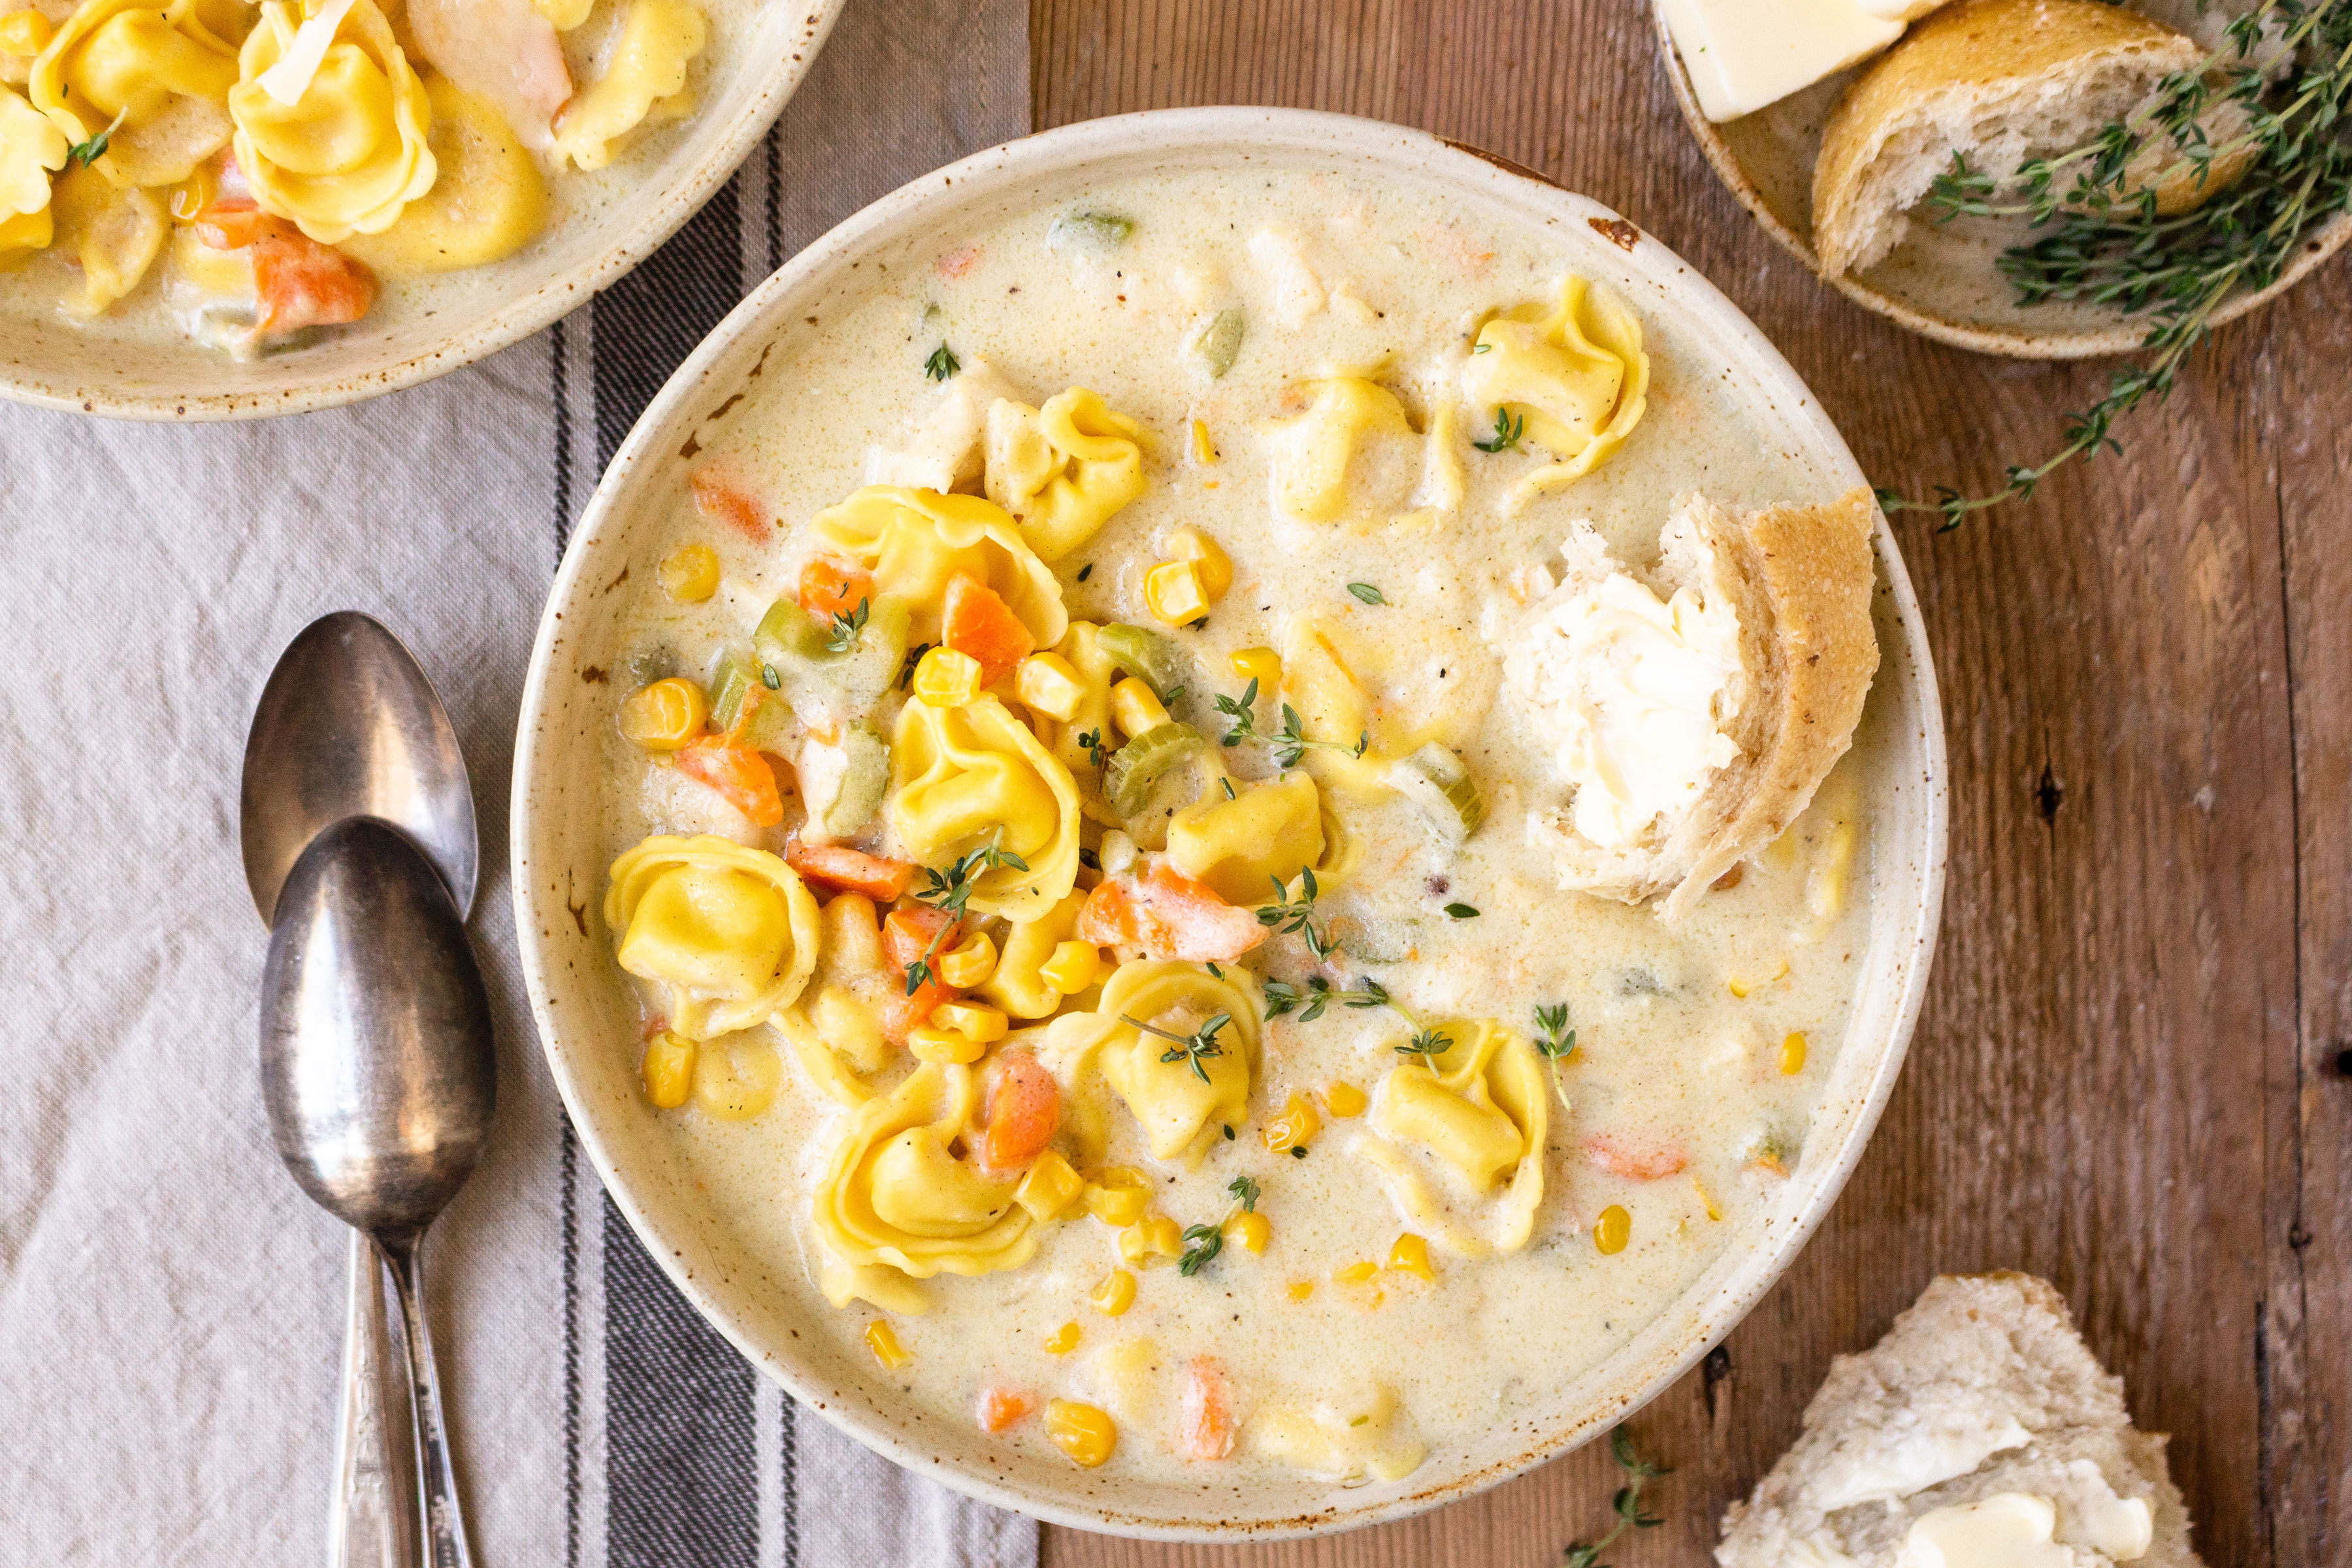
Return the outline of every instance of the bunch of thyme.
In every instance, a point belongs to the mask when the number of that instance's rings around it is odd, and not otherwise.
[[[1629,1477],[1628,1483],[1613,1495],[1611,1507],[1615,1519],[1609,1531],[1591,1544],[1573,1544],[1564,1550],[1564,1568],[1605,1568],[1599,1562],[1600,1554],[1629,1529],[1653,1528],[1663,1522],[1660,1517],[1643,1513],[1640,1498],[1645,1483],[1654,1478],[1673,1473],[1671,1469],[1643,1457],[1634,1448],[1628,1432],[1622,1425],[1611,1433],[1610,1447],[1612,1459]]]
[[[1885,511],[1939,511],[1948,530],[1976,511],[2031,496],[2041,481],[2070,460],[2121,447],[2110,436],[2113,424],[2144,401],[2167,398],[2183,362],[2208,336],[2216,310],[2241,289],[2258,291],[2274,282],[2311,226],[2352,205],[2352,146],[2341,135],[2352,100],[2352,0],[2267,0],[2229,23],[2224,44],[2195,66],[2167,76],[2148,103],[2070,152],[2028,162],[2008,181],[1971,169],[1961,154],[1933,186],[1927,203],[1935,218],[2019,216],[2051,231],[2005,252],[1998,264],[2023,306],[2056,300],[2151,311],[2146,362],[2115,372],[2105,397],[2064,417],[2064,441],[2039,465],[2010,465],[2000,490],[1973,498],[1942,486],[1932,501],[1879,490]],[[2168,180],[2224,180],[2242,163],[2243,174],[2191,212],[2160,215],[2157,187]],[[2256,52],[2295,62],[2275,89],[2259,68]],[[2214,142],[2207,123],[2243,122]]]

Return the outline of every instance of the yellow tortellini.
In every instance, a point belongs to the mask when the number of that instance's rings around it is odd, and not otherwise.
[[[855,1108],[874,1098],[866,1079],[882,1071],[894,1056],[883,1029],[882,1007],[902,986],[901,971],[886,963],[877,905],[863,894],[841,893],[824,905],[819,915],[820,937],[816,966],[798,1003],[778,1014],[772,1022],[819,1089],[836,1102]]]
[[[1350,510],[1385,515],[1401,509],[1421,469],[1421,447],[1402,405],[1393,393],[1366,378],[1342,376],[1307,383],[1310,401],[1306,412],[1273,430],[1276,452],[1271,477],[1274,507],[1284,515],[1306,522],[1331,522]]]
[[[162,202],[149,191],[115,186],[94,167],[80,167],[68,171],[55,185],[51,204],[58,248],[76,258],[82,271],[83,291],[79,300],[68,302],[67,309],[75,315],[94,318],[137,287],[164,244],[171,226]]]
[[[1028,629],[1039,647],[1051,647],[1062,639],[1069,625],[1058,581],[1024,541],[1011,515],[982,497],[870,485],[817,516],[813,526],[819,537],[871,570],[882,587],[907,598],[914,608],[913,635],[922,640],[938,641],[945,585],[957,573],[967,573],[992,588]]]
[[[1280,900],[1276,884],[1286,886],[1305,868],[1320,867],[1325,856],[1324,814],[1316,780],[1304,771],[1294,771],[1278,779],[1238,789],[1230,799],[1217,789],[1175,813],[1167,828],[1167,853],[1178,869],[1234,904],[1247,906]]]
[[[798,875],[778,857],[713,836],[648,837],[614,862],[604,911],[607,925],[617,934],[621,968],[666,988],[671,1030],[689,1039],[700,1040],[763,1025],[797,999],[813,972],[820,943],[819,908]]]
[[[1099,643],[1100,626],[1091,622],[1071,621],[1063,638],[1050,649],[1070,666],[1078,678],[1080,696],[1066,721],[1033,710],[1033,721],[1037,734],[1082,784],[1081,794],[1086,815],[1108,826],[1120,826],[1122,819],[1099,795],[1099,770],[1080,738],[1092,733],[1107,746],[1110,744],[1109,691],[1125,674]]]
[[[1034,1219],[1015,1200],[1020,1173],[992,1173],[959,1151],[980,1146],[981,1093],[975,1068],[929,1063],[918,1067],[892,1092],[858,1109],[814,1197],[814,1221],[826,1246],[848,1270],[885,1267],[917,1279],[942,1273],[971,1276],[1020,1268],[1038,1247]],[[853,1277],[828,1270],[824,1285],[836,1306],[865,1291]]]
[[[1306,1408],[1269,1400],[1250,1421],[1251,1449],[1308,1473],[1349,1484],[1360,1483],[1367,1476],[1381,1481],[1394,1481],[1413,1471],[1426,1455],[1426,1447],[1414,1436],[1391,1387],[1370,1384]]]
[[[560,32],[568,32],[584,24],[593,11],[594,0],[533,0],[533,7]]]
[[[280,103],[258,79],[293,47],[301,15],[285,0],[265,0],[258,23],[239,53],[240,78],[228,93],[237,157],[262,210],[293,221],[310,239],[331,245],[356,234],[378,234],[396,222],[407,204],[425,195],[435,183],[438,165],[428,143],[434,113],[424,85],[399,47],[374,0],[352,0],[309,85],[292,104]]]
[[[1377,796],[1388,791],[1381,777],[1387,737],[1355,665],[1361,651],[1345,648],[1334,627],[1317,618],[1298,615],[1285,626],[1281,697],[1299,712],[1303,732],[1310,738],[1350,748],[1365,745],[1361,758],[1320,749],[1308,752],[1303,764],[1326,783],[1362,796]]]
[[[1391,1177],[1391,1193],[1412,1221],[1458,1252],[1512,1251],[1526,1244],[1541,1195],[1549,1110],[1543,1068],[1533,1047],[1524,1037],[1491,1021],[1451,1020],[1433,1026],[1453,1043],[1433,1059],[1415,1057],[1391,1071],[1377,1094],[1372,1123],[1388,1139],[1419,1147],[1454,1172],[1469,1190],[1483,1196],[1502,1188],[1485,1237],[1456,1224],[1393,1146],[1368,1140],[1358,1150]]]
[[[984,695],[959,708],[946,709],[911,700],[900,710],[892,748],[893,787],[888,807],[891,825],[910,858],[938,868],[992,842],[1024,860],[1027,869],[1004,864],[982,871],[967,906],[973,911],[1018,921],[1034,919],[1058,905],[1074,889],[1079,852],[1080,806],[1070,773],[997,698]]]
[[[1014,921],[1004,942],[995,967],[989,979],[979,986],[976,994],[1013,1018],[1032,1020],[1046,1018],[1059,1010],[1066,997],[1041,972],[1059,944],[1073,939],[1076,921],[1087,896],[1084,890],[1073,890],[1036,918]]]
[[[0,249],[6,248],[5,220],[45,214],[51,198],[51,174],[65,167],[69,145],[62,132],[12,89],[0,86]],[[40,226],[46,237],[37,243],[46,244],[47,224]],[[19,243],[18,248],[37,247]]]
[[[1171,1160],[1244,1123],[1261,1047],[1260,1002],[1254,982],[1244,970],[1225,965],[1221,975],[1203,965],[1175,961],[1137,960],[1122,964],[1105,984],[1094,1012],[1065,1014],[1049,1026],[1045,1053],[1074,1079],[1093,1063],[1133,1113],[1154,1159]],[[1178,1049],[1175,1061],[1162,1061],[1172,1042],[1121,1021],[1128,1017],[1180,1037],[1190,1037],[1220,1014],[1228,1020],[1213,1037],[1219,1054],[1194,1058]],[[1067,1122],[1092,1161],[1104,1157],[1103,1134],[1073,1113]]]
[[[54,218],[50,210],[46,206],[38,212],[16,215],[0,219],[0,269],[22,260],[32,252],[47,247],[54,237]]]
[[[1144,493],[1140,423],[1110,409],[1097,393],[1074,386],[1055,396],[1039,408],[1001,398],[990,407],[986,423],[985,489],[990,499],[1015,517],[1024,538],[1044,562],[1055,563],[1087,543],[1111,516]]]
[[[239,79],[237,47],[233,36],[215,29],[231,26],[229,16],[205,12],[195,0],[158,5],[150,0],[85,0],[36,58],[27,81],[27,97],[72,144],[107,133],[106,150],[92,165],[115,184],[142,188],[178,182],[230,140],[232,126],[221,101]]]
[[[1520,497],[1568,484],[1613,456],[1643,415],[1650,371],[1638,317],[1580,277],[1565,277],[1556,308],[1535,302],[1491,317],[1482,325],[1462,375],[1463,395],[1487,419],[1498,409],[1514,422],[1524,420],[1524,436],[1558,459],[1531,472],[1519,485]]]
[[[515,136],[495,107],[436,73],[424,79],[433,118],[426,145],[438,171],[431,190],[404,207],[397,220],[378,234],[351,237],[340,247],[385,277],[413,276],[479,266],[500,259],[530,243],[544,228],[550,210],[546,184],[536,161]]]
[[[672,119],[690,111],[693,104],[686,90],[688,63],[706,47],[707,25],[703,11],[690,0],[631,0],[606,75],[567,104],[554,132],[557,159],[570,159],[580,170],[599,170],[611,163],[614,142],[643,121]],[[565,25],[561,17],[542,9],[560,28]]]

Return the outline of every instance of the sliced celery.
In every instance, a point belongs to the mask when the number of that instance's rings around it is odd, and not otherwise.
[[[752,638],[763,676],[772,670],[776,687],[794,708],[840,717],[868,712],[895,682],[906,651],[911,622],[910,606],[896,595],[881,595],[868,605],[866,619],[845,651],[835,652],[831,646],[836,629],[788,598],[777,601],[763,617]]]
[[[1220,378],[1232,369],[1245,334],[1245,317],[1239,308],[1229,308],[1219,312],[1192,340],[1190,350],[1202,363],[1213,379]]]
[[[798,782],[811,822],[827,837],[841,837],[855,834],[871,820],[880,806],[891,775],[889,743],[869,724],[859,722],[844,725],[835,744],[811,743],[802,749]]]
[[[1119,246],[1133,235],[1134,221],[1121,215],[1097,211],[1080,211],[1061,215],[1050,227],[1046,242],[1049,249],[1058,250],[1076,247],[1107,250]]]
[[[1203,743],[1200,733],[1188,724],[1171,722],[1156,726],[1133,738],[1111,755],[1104,774],[1104,792],[1115,810],[1127,818],[1140,814],[1149,804],[1152,789],[1169,772],[1192,756]]]
[[[707,686],[710,729],[715,731],[724,731],[732,728],[740,713],[744,699],[757,677],[750,664],[731,650],[720,652]]]
[[[1171,695],[1184,685],[1191,661],[1171,638],[1145,628],[1116,623],[1103,627],[1098,636],[1098,647],[1126,673],[1144,679],[1165,703]]]
[[[741,742],[752,749],[789,757],[798,744],[803,728],[788,701],[779,692],[766,692],[744,726]]]
[[[1385,780],[1415,805],[1433,836],[1449,847],[1458,847],[1473,834],[1485,819],[1486,808],[1480,793],[1458,757],[1445,748],[1431,742],[1393,763],[1386,769]]]

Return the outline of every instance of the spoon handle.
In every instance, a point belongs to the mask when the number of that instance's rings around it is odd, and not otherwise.
[[[430,1339],[423,1306],[425,1297],[420,1235],[391,1239],[379,1236],[374,1240],[393,1277],[404,1329],[409,1373],[409,1399],[425,1526],[423,1568],[471,1568],[472,1561],[462,1514]]]
[[[336,1479],[330,1520],[330,1568],[418,1568],[416,1479],[411,1471],[405,1377],[394,1370],[406,1360],[394,1355],[387,1324],[383,1270],[372,1244],[356,1229],[351,1236],[341,1403],[337,1431]]]

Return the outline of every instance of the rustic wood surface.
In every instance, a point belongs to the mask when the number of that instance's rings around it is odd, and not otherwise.
[[[2063,472],[2034,499],[1943,535],[1916,519],[1897,529],[1927,620],[1944,695],[1951,763],[1951,855],[1940,952],[1907,1067],[1870,1151],[1821,1235],[1718,1354],[1633,1420],[1640,1443],[1677,1468],[1654,1493],[1667,1522],[1610,1553],[1619,1566],[1708,1563],[1719,1518],[1787,1445],[1832,1354],[1869,1344],[1936,1272],[2019,1267],[2055,1280],[2144,1427],[2173,1433],[2172,1463],[2210,1564],[2323,1565],[2352,1562],[2352,1440],[2342,1418],[2352,1387],[2352,549],[2344,482],[2352,473],[2352,272],[2340,261],[2204,350],[2168,405],[2127,422],[2122,456]],[[1496,152],[1618,208],[1705,270],[1789,356],[1881,484],[1984,486],[2052,444],[2063,413],[2096,396],[2104,369],[2004,363],[1919,341],[1816,285],[1719,188],[1675,110],[1642,0],[1034,0],[1032,92],[1037,127],[1145,108],[1218,103],[1307,105],[1412,124]],[[1614,1472],[1594,1447],[1478,1498],[1396,1526],[1317,1542],[1205,1550],[1049,1531],[1050,1568],[1433,1563],[1535,1568],[1604,1526]]]

